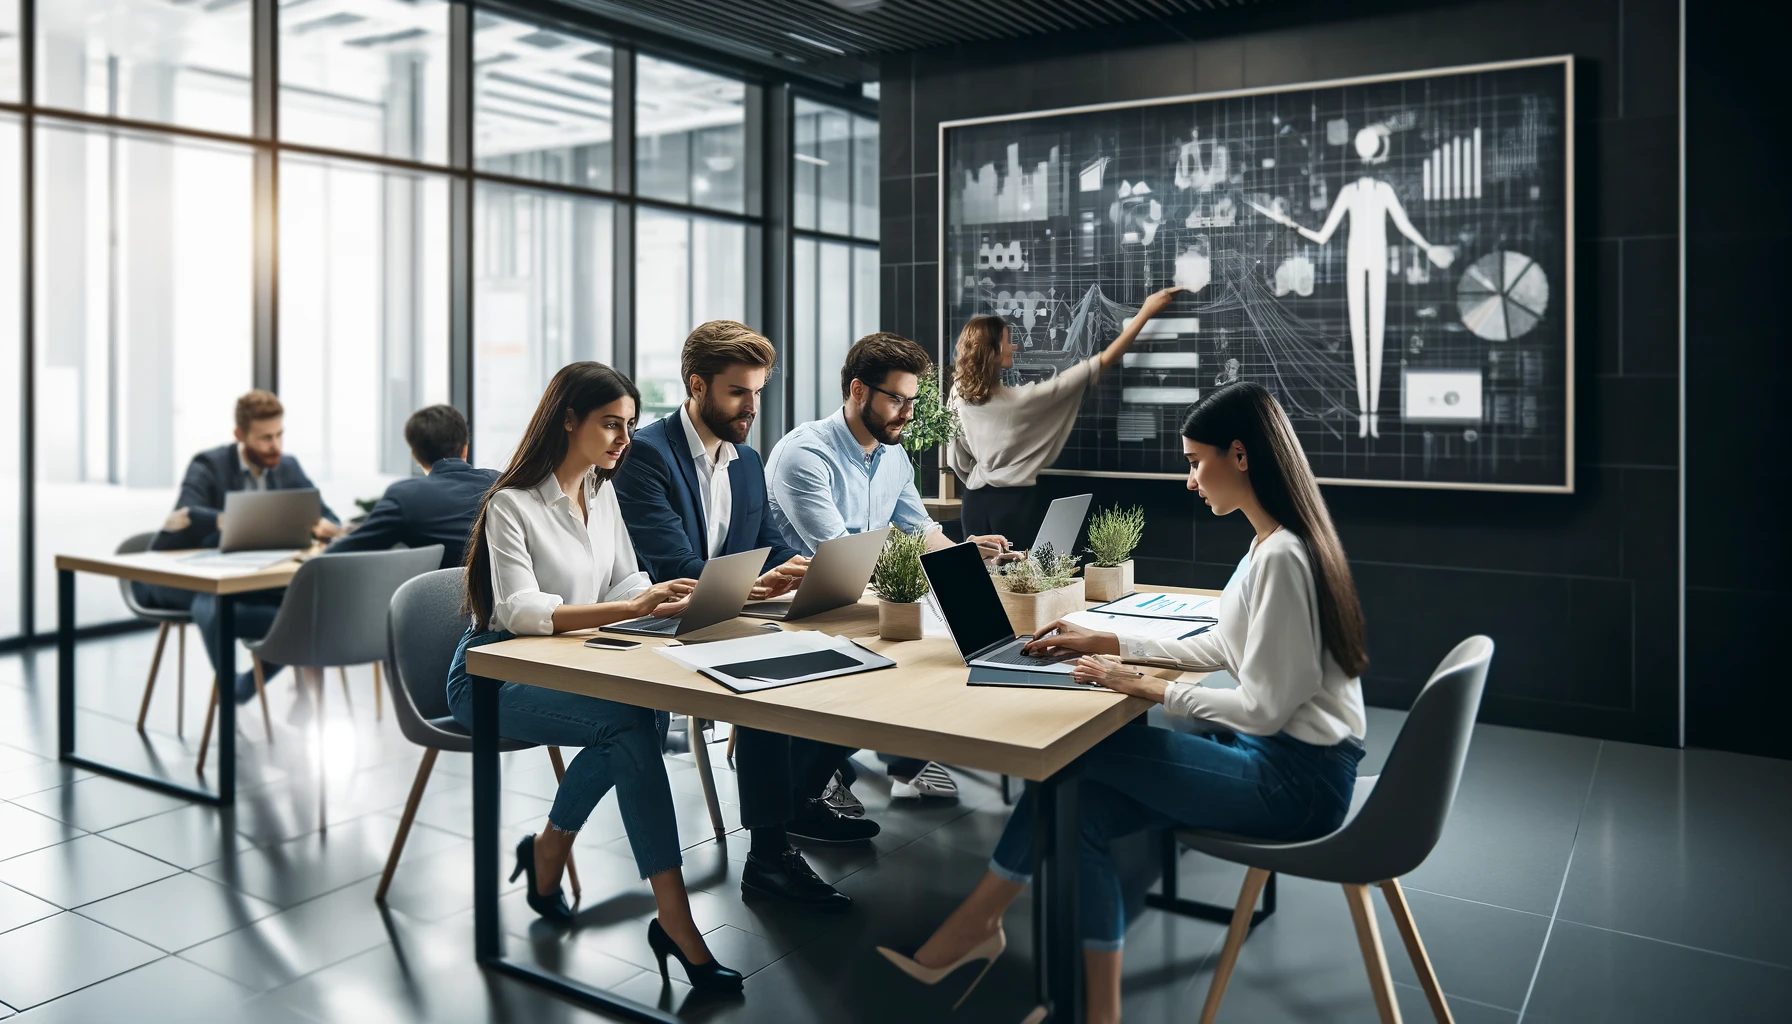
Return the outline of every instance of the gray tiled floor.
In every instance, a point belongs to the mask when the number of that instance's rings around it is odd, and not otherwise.
[[[318,831],[318,748],[286,675],[270,688],[276,742],[269,747],[255,709],[242,721],[239,806],[225,814],[56,764],[51,651],[0,656],[0,1017],[10,1021],[549,1022],[595,1019],[537,990],[472,968],[468,762],[455,754],[441,757],[386,908],[370,899],[419,758],[388,716],[372,718],[370,672],[352,671],[353,715],[332,677],[325,733],[327,831]],[[1792,994],[1792,763],[1697,751],[1683,752],[1481,726],[1448,830],[1430,860],[1403,883],[1458,1022],[1781,1021]],[[543,928],[508,884],[501,906],[510,954],[676,1009],[686,1018],[729,1023],[944,1020],[970,974],[928,990],[901,979],[871,948],[919,940],[977,878],[1006,816],[995,778],[962,772],[959,803],[893,806],[873,758],[857,790],[886,830],[869,848],[811,850],[812,864],[859,901],[853,913],[829,916],[740,897],[744,836],[715,844],[689,755],[669,757],[695,917],[723,961],[751,972],[744,1001],[702,1003],[680,982],[663,991],[642,934],[652,911],[612,799],[593,815],[577,851],[584,885],[579,927],[566,935]],[[1283,878],[1278,912],[1247,943],[1220,1016],[1227,1022],[1376,1020],[1345,903],[1335,887]],[[82,645],[81,747],[189,779],[196,759],[204,658],[192,647],[184,736],[177,737],[171,687],[159,687],[145,739],[131,728],[154,635],[141,633]],[[1217,925],[1148,911],[1128,931],[1124,1006],[1128,1022],[1185,1022],[1199,1012],[1223,930]],[[1030,905],[1023,899],[1007,917],[1011,948],[953,1019],[1017,1021],[1030,1006]],[[555,787],[545,755],[530,750],[505,756],[504,818],[509,839],[542,818]],[[1180,868],[1184,893],[1229,905],[1242,870],[1189,855]],[[1402,1009],[1409,1021],[1432,1016],[1384,907],[1378,910]],[[1366,772],[1377,772],[1403,716],[1373,709]],[[712,747],[728,828],[739,825],[732,780],[718,746]],[[1144,870],[1149,848],[1116,851]]]

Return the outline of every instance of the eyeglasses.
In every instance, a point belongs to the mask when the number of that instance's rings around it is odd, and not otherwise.
[[[919,396],[905,396],[862,381],[871,390],[890,398],[898,404],[899,408],[904,410],[913,408],[917,401]]]

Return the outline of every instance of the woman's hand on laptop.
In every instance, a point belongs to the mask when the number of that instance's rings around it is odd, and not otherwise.
[[[1025,645],[1023,652],[1030,655],[1047,655],[1074,652],[1085,654],[1118,654],[1120,649],[1117,634],[1085,630],[1061,619],[1051,623],[1035,634],[1034,639]]]
[[[806,574],[811,559],[804,556],[796,556],[786,562],[773,568],[758,578],[749,596],[749,600],[763,600],[781,595],[795,589]]]
[[[635,617],[651,614],[667,617],[676,615],[682,612],[696,584],[695,579],[683,578],[653,584],[646,589],[628,600],[629,610]]]
[[[1072,677],[1077,682],[1094,683],[1123,694],[1162,703],[1167,688],[1167,681],[1156,676],[1149,675],[1125,665],[1120,657],[1112,655],[1085,655],[1072,666]]]

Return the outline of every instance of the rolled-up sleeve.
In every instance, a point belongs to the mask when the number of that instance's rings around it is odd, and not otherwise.
[[[798,446],[778,459],[777,470],[770,482],[771,496],[794,536],[790,538],[792,545],[812,555],[821,542],[846,535],[847,527],[834,501],[830,467],[826,457],[813,450]]]
[[[564,601],[560,595],[542,592],[538,583],[528,548],[520,512],[516,505],[518,500],[533,500],[532,496],[505,489],[492,494],[487,505],[485,528],[491,566],[493,593],[492,627],[521,635],[550,635],[554,632],[553,613]]]

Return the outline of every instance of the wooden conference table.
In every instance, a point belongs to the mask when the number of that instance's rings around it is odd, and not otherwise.
[[[1151,702],[1114,693],[968,686],[968,670],[949,638],[899,642],[865,639],[864,645],[896,661],[897,667],[740,695],[653,652],[668,641],[647,640],[641,648],[623,652],[583,647],[585,634],[518,638],[469,650],[466,663],[474,678],[473,739],[476,957],[481,964],[549,988],[588,1006],[636,1020],[670,1022],[678,1018],[600,989],[505,958],[499,915],[499,841],[498,680],[540,686],[852,747],[885,751],[1024,778],[1035,792],[1038,865],[1033,888],[1037,996],[1055,1021],[1080,1021],[1083,1014],[1075,862],[1080,817],[1074,759],[1148,709]],[[785,625],[852,637],[876,637],[876,601],[869,597],[852,606]],[[1165,587],[1185,593],[1217,593]]]
[[[287,587],[301,562],[293,558],[263,569],[213,561],[187,561],[192,551],[156,551],[119,555],[56,555],[55,564],[58,574],[58,745],[60,761],[178,796],[218,805],[233,804],[235,793],[236,703],[231,690],[235,677],[236,639],[234,635],[235,597],[246,593]],[[140,774],[86,758],[76,753],[75,573],[82,572],[218,596],[218,642],[211,658],[220,684],[217,706],[218,775],[215,791],[182,785],[160,777]]]

